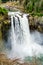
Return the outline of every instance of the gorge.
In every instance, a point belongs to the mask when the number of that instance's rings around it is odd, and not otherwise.
[[[8,55],[11,58],[17,57],[17,58],[24,58],[28,56],[33,56],[36,55],[37,56],[38,55],[39,56],[40,54],[43,54],[43,47],[42,44],[43,44],[43,41],[42,40],[40,44],[38,40],[40,40],[39,36],[40,36],[40,34],[36,32],[35,33],[32,33],[36,35],[36,33],[39,35],[38,37],[36,37],[36,38],[39,38],[39,39],[37,39],[37,41],[36,40],[34,40],[35,39],[35,37],[33,37],[33,39],[32,39],[32,36],[29,29],[29,23],[28,23],[28,19],[27,16],[30,16],[28,14],[25,14],[24,13],[23,14],[19,12],[10,12],[7,14],[12,18],[10,18],[11,20],[10,21],[11,21],[11,28],[10,28],[9,35],[8,35],[7,44],[5,44],[8,50],[7,50]],[[8,48],[10,47],[10,50]],[[34,35],[33,35],[34,36]]]

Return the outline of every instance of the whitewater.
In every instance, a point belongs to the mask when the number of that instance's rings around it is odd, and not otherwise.
[[[40,56],[38,55],[43,54],[43,46],[40,45],[34,41],[33,40],[30,33],[29,24],[28,17],[27,19],[28,14],[24,14],[23,12],[23,14],[19,12],[9,12],[8,15],[11,16],[11,21],[10,19],[11,23],[11,32],[8,34],[12,34],[10,36],[11,40],[11,44],[12,48],[10,52],[9,53],[9,57],[12,58],[24,58],[28,56],[35,56],[33,55],[38,56]]]

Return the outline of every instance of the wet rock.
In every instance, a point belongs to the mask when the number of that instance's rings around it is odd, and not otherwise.
[[[38,31],[43,32],[43,26],[41,26],[39,25],[37,29]]]
[[[29,24],[30,30],[38,30],[38,31],[43,33],[43,15],[42,17],[34,16],[35,17],[31,16],[29,18]]]

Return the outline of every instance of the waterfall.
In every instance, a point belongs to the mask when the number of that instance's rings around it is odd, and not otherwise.
[[[43,53],[42,51],[43,47],[38,44],[34,42],[30,34],[29,25],[28,21],[27,14],[20,15],[22,14],[18,12],[12,12],[14,13],[10,12],[9,14],[11,17],[11,40],[12,50],[10,52],[10,57],[14,58],[15,57],[20,58],[24,58],[24,57],[37,55]]]

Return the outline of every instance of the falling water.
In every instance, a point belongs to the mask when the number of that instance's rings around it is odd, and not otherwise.
[[[11,40],[12,50],[10,52],[10,57],[12,58],[16,57],[19,58],[23,58],[27,56],[32,56],[37,55],[41,53],[43,53],[42,50],[43,49],[42,46],[41,46],[33,41],[33,40],[30,34],[29,26],[28,21],[27,14],[23,14],[21,17],[21,13],[16,12],[12,13],[12,12],[8,14],[11,16]]]

